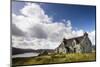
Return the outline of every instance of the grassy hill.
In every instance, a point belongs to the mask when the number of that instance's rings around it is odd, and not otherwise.
[[[62,54],[53,54],[45,55],[34,57],[18,58],[13,58],[12,60],[12,64],[15,65],[24,65],[37,64],[45,64],[58,63],[65,63],[74,62],[78,62],[91,61],[95,61],[96,60],[96,56],[95,53],[76,53],[64,54],[60,53]]]

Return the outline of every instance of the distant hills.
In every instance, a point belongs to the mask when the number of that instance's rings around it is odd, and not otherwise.
[[[33,52],[35,50],[29,49],[24,49],[12,47],[12,55],[25,53],[29,52]]]
[[[36,53],[40,53],[44,51],[49,51],[50,52],[54,50],[52,49],[40,49],[36,50],[32,49],[24,49],[12,47],[12,55],[21,54],[31,52]]]

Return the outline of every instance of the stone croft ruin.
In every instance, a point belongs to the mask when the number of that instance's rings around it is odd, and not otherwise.
[[[64,37],[63,41],[55,50],[56,53],[88,53],[92,52],[92,44],[88,36],[88,33],[85,32],[83,36],[73,38],[69,39],[65,39]]]

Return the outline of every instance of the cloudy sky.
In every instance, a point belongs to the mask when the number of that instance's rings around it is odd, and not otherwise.
[[[96,21],[95,16],[96,9],[95,11],[95,6],[83,6],[75,5],[57,4],[43,3],[39,3],[21,2],[12,2],[12,46],[15,47],[25,49],[53,49],[57,47],[61,42],[64,37],[68,39],[73,37],[82,36],[84,32],[88,32],[90,40],[91,40],[93,45],[95,45],[95,19]]]

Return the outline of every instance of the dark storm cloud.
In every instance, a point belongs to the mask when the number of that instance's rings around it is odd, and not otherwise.
[[[16,25],[12,23],[12,25],[11,29],[12,35],[19,36],[24,36],[25,33],[22,31],[17,27],[16,26]]]
[[[31,36],[34,37],[41,39],[44,38],[42,39],[46,39],[48,36],[45,30],[43,29],[42,25],[39,25],[37,24],[29,30],[31,30]]]

